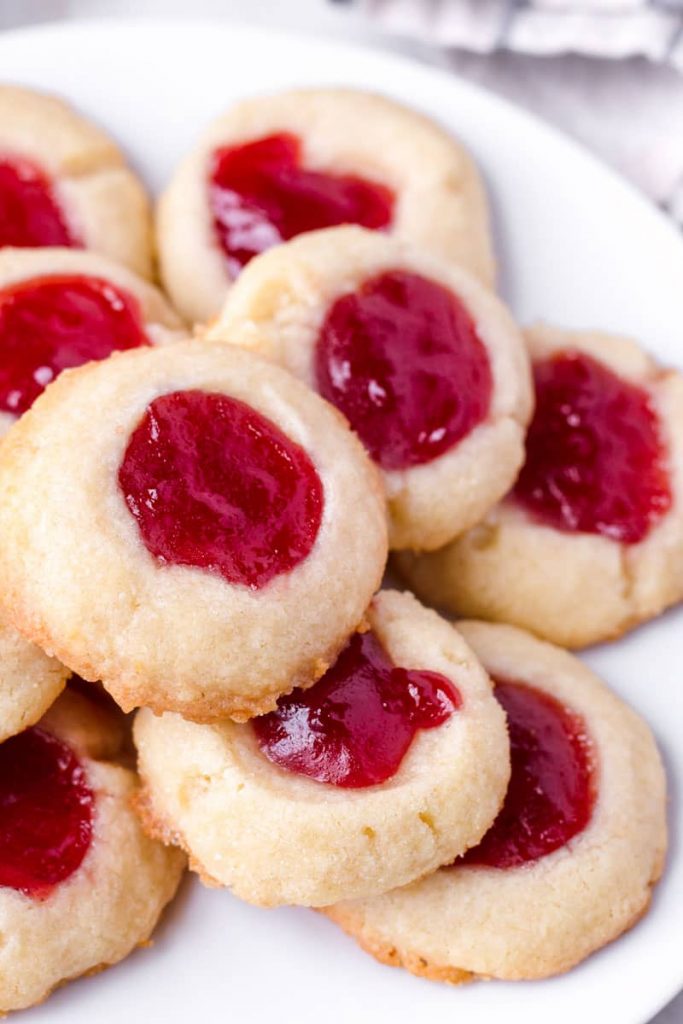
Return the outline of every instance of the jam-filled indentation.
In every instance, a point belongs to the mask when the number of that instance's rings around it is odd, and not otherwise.
[[[493,824],[480,843],[455,862],[454,866],[465,864],[502,868],[513,868],[545,856],[565,845],[589,825],[595,800],[592,750],[583,719],[545,692],[525,684],[508,680],[495,680],[495,696],[506,711],[510,739],[512,772],[504,804]]]
[[[16,156],[0,155],[0,246],[27,247],[59,246],[72,247],[80,244],[73,230],[68,224],[56,198],[49,177],[30,161]]]
[[[243,402],[223,394],[188,389],[164,395],[152,401],[132,435],[119,470],[119,485],[147,550],[163,564],[191,566],[217,572],[229,582],[259,589],[277,576],[292,570],[311,553],[321,524],[324,502],[323,484],[306,451],[286,436],[274,423]]]
[[[658,419],[647,391],[617,376],[607,366],[583,353],[568,350],[534,365],[536,409],[526,440],[526,459],[513,495],[538,521],[561,530],[598,534],[628,545],[641,542],[671,506],[672,498],[665,448]]]
[[[374,632],[354,634],[335,662],[318,682],[308,689],[299,689],[279,699],[277,710],[253,720],[252,724],[261,750],[270,761],[287,770],[326,783],[348,788],[360,788],[383,783],[395,775],[417,732],[442,725],[461,704],[461,697],[453,683],[439,673],[395,667]]]
[[[290,133],[278,133],[236,146],[219,148],[213,153],[209,174],[209,200],[215,232],[226,257],[230,276],[235,277],[254,256],[275,245],[308,231],[347,224],[355,224],[371,229],[386,229],[392,222],[394,199],[391,190],[382,185],[351,174],[334,174],[310,170],[302,165],[302,149],[300,140]]]
[[[114,352],[149,345],[138,304],[134,297],[103,279],[82,275],[54,275],[23,281],[0,290],[0,410],[16,415],[24,413],[49,383],[64,370],[106,358]]]
[[[442,285],[417,274],[396,270],[369,279],[356,291],[342,296],[331,306],[320,331],[315,352],[315,372],[318,391],[344,413],[375,461],[386,470],[403,469],[429,462],[453,447],[486,418],[491,401],[492,377],[488,356],[471,316],[458,297]]]
[[[46,898],[55,886],[69,878],[80,866],[92,843],[94,797],[81,764],[71,748],[48,732],[35,726],[0,744],[0,885],[16,889],[36,899]]]

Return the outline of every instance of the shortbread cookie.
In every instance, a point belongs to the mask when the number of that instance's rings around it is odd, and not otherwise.
[[[178,168],[159,205],[157,231],[162,278],[177,307],[189,320],[204,321],[219,312],[230,284],[253,255],[304,232],[351,223],[405,237],[448,261],[460,263],[490,286],[494,279],[494,268],[486,199],[476,166],[463,146],[429,119],[384,97],[353,90],[312,89],[244,100],[212,124]]]
[[[58,984],[116,963],[147,940],[165,906],[175,893],[185,862],[181,851],[165,848],[144,835],[130,804],[137,777],[118,763],[117,744],[122,736],[119,722],[108,720],[103,710],[75,692],[66,691],[38,725],[0,744],[0,926],[4,940],[0,946],[0,1012],[18,1009],[43,1001]]]
[[[179,843],[190,853],[192,866],[211,884],[229,886],[239,897],[261,905],[293,904],[320,905],[343,897],[375,894],[426,874],[479,841],[501,806],[509,776],[509,750],[505,722],[486,675],[453,626],[406,594],[382,590],[368,609],[368,632],[354,634],[328,673],[313,687],[281,699],[277,711],[244,724],[196,725],[170,713],[157,718],[146,709],[138,713],[133,731],[144,788],[139,810],[152,834]]]
[[[184,335],[181,321],[158,290],[127,269],[94,253],[60,248],[24,249],[0,248],[0,434],[4,433],[61,371],[93,360],[106,358],[114,351],[177,340]]]
[[[683,377],[674,371],[661,368],[630,340],[593,332],[570,332],[537,325],[527,333],[535,370],[538,406],[527,438],[527,459],[513,492],[476,527],[441,551],[424,556],[400,555],[399,569],[422,597],[459,614],[515,623],[564,646],[577,647],[617,636],[680,600],[683,595]]]
[[[148,200],[143,186],[127,165],[118,147],[101,129],[55,97],[24,88],[0,85],[0,247],[70,246],[91,249],[126,265],[143,276],[150,276],[153,268],[151,218]]]
[[[574,657],[513,627],[471,622],[457,625],[496,683],[496,693],[507,711],[512,753],[512,776],[503,809],[483,841],[461,860],[412,885],[371,900],[339,904],[325,911],[383,963],[403,966],[415,974],[456,983],[476,978],[535,979],[564,972],[632,926],[645,911],[663,867],[666,845],[665,777],[655,743],[647,725]]]
[[[60,694],[70,673],[68,669],[53,658],[48,657],[42,650],[28,641],[4,620],[0,618],[0,742],[34,724],[48,709]]]
[[[125,710],[141,705],[210,722],[226,716],[244,718],[273,709],[278,695],[319,678],[359,622],[382,577],[387,550],[385,501],[378,476],[362,447],[336,411],[283,370],[234,347],[191,340],[164,347],[136,349],[61,375],[14,427],[0,448],[0,599],[17,627],[87,680],[100,680]]]
[[[425,550],[438,548],[479,521],[513,484],[524,455],[524,435],[532,404],[529,363],[522,337],[502,303],[459,266],[435,260],[401,240],[355,227],[342,227],[308,234],[257,257],[239,277],[219,318],[210,326],[206,336],[247,347],[285,366],[342,411],[384,473],[390,516],[390,547]]]

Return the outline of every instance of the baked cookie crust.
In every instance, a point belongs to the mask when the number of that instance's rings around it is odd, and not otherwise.
[[[615,638],[683,599],[683,377],[676,371],[662,368],[631,340],[597,332],[575,332],[538,325],[525,332],[533,361],[570,349],[589,354],[624,379],[644,388],[650,394],[669,456],[668,463],[673,501],[670,509],[641,542],[629,545],[596,534],[564,532],[534,521],[518,503],[505,498],[478,525],[440,550],[422,555],[403,553],[396,557],[397,568],[422,599],[461,615],[511,623],[571,649]]]
[[[100,680],[125,711],[143,705],[158,711],[174,710],[196,720],[243,719],[274,708],[278,695],[318,679],[360,621],[384,571],[387,551],[385,499],[378,476],[360,444],[334,409],[281,369],[232,346],[186,341],[163,347],[132,350],[60,375],[17,423],[0,448],[0,513],[4,541],[0,555],[0,600],[19,629],[87,680]],[[131,435],[152,400],[177,390],[196,389],[234,396],[267,417],[310,455],[324,488],[324,514],[309,557],[259,590],[229,583],[217,573],[181,565],[162,564],[148,552],[118,484],[118,471]]]
[[[54,988],[80,975],[88,974],[118,962],[149,938],[163,909],[176,891],[185,863],[183,855],[146,837],[129,803],[137,787],[136,776],[117,762],[122,732],[120,726],[86,698],[67,689],[39,725],[69,745],[79,757],[95,799],[92,843],[80,867],[40,902],[10,887],[0,888],[0,925],[5,940],[0,946],[0,1013],[23,1008],[42,1002]]]
[[[315,390],[315,352],[320,330],[331,305],[343,295],[356,291],[365,281],[390,270],[416,273],[447,288],[461,301],[473,319],[490,364],[493,383],[490,407],[486,419],[445,453],[422,465],[383,472],[389,509],[390,547],[432,551],[473,526],[511,488],[524,457],[524,435],[533,404],[530,370],[523,338],[503,304],[468,273],[456,265],[427,255],[405,240],[352,226],[307,233],[252,260],[236,281],[218,318],[208,326],[204,337],[246,347],[280,364]]]
[[[183,323],[161,292],[147,281],[123,266],[96,253],[78,249],[56,247],[34,248],[0,248],[0,301],[2,297],[2,290],[35,279],[44,279],[54,276],[71,275],[91,277],[107,280],[133,297],[139,306],[143,328],[151,343],[157,345],[179,340],[187,335]],[[16,417],[10,413],[0,410],[0,437],[15,421]]]
[[[58,201],[70,225],[85,246],[127,266],[144,277],[151,277],[153,272],[152,231],[150,205],[142,183],[127,165],[119,148],[104,131],[57,97],[22,87],[2,85],[0,89],[0,150],[10,156],[24,157],[34,162],[49,175]]]
[[[407,594],[382,590],[374,599],[366,617],[395,665],[437,671],[453,681],[462,696],[462,706],[441,726],[417,734],[395,775],[384,783],[360,789],[344,789],[289,772],[270,762],[260,751],[251,726],[226,722],[210,726],[193,724],[172,713],[157,717],[147,710],[139,711],[133,728],[144,790],[138,808],[146,828],[156,837],[179,843],[190,855],[191,864],[209,884],[229,886],[237,896],[259,905],[297,904],[319,906],[346,894],[375,894],[425,874],[480,840],[500,808],[509,777],[509,750],[504,714],[492,695],[490,681],[454,627]]]
[[[70,673],[68,669],[55,659],[49,657],[38,647],[28,641],[4,620],[0,618],[0,742],[36,723],[59,696]]]
[[[428,118],[380,95],[347,89],[307,89],[254,98],[240,102],[213,123],[177,169],[158,205],[156,229],[162,279],[176,306],[189,321],[204,322],[219,312],[230,286],[224,256],[215,237],[206,191],[209,159],[218,145],[239,145],[279,132],[293,133],[303,142],[304,164],[313,170],[360,175],[391,188],[397,197],[392,232],[445,259],[462,265],[488,285],[492,285],[495,273],[486,197],[477,167],[463,145]]]
[[[458,627],[491,676],[525,683],[547,693],[584,717],[594,750],[597,796],[591,820],[586,828],[555,852],[519,867],[502,869],[471,865],[441,869],[428,878],[372,900],[346,902],[324,910],[378,960],[433,979],[458,983],[474,978],[537,979],[564,972],[632,926],[647,910],[653,886],[662,873],[667,842],[665,776],[655,742],[647,725],[575,657],[514,627],[462,621]]]

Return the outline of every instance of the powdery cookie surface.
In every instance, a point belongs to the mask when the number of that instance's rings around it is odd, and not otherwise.
[[[123,154],[105,132],[56,97],[24,88],[2,84],[0,88],[0,152],[3,156],[27,159],[45,173],[51,182],[53,193],[70,229],[85,248],[94,250],[129,267],[143,276],[150,277],[153,270],[151,216],[149,204],[143,185],[126,164]]]
[[[338,299],[361,288],[364,283],[386,272],[403,271],[421,276],[450,290],[470,314],[489,361],[493,382],[489,414],[450,449],[430,461],[412,467],[383,471],[390,515],[390,547],[426,550],[438,548],[476,523],[509,489],[523,460],[525,427],[531,414],[532,392],[528,360],[522,336],[502,303],[465,270],[422,253],[403,240],[356,227],[343,227],[308,233],[253,260],[239,276],[219,317],[208,327],[205,337],[244,346],[278,363],[316,389],[315,359],[318,336],[329,309]]]
[[[117,764],[121,733],[119,725],[107,720],[104,712],[79,695],[66,690],[39,726],[68,744],[79,759],[95,798],[92,842],[79,868],[40,901],[8,886],[0,889],[0,1010],[4,1012],[27,1007],[44,1000],[54,988],[64,982],[118,962],[149,937],[163,909],[175,893],[185,862],[181,852],[166,848],[145,836],[129,803],[137,786],[135,774]]]
[[[200,726],[169,714],[157,717],[145,709],[137,714],[134,731],[144,789],[140,809],[146,826],[154,834],[179,843],[190,853],[191,863],[208,882],[228,886],[241,898],[263,905],[288,903],[320,906],[344,895],[374,894],[427,873],[478,841],[499,810],[509,776],[509,751],[504,715],[492,695],[489,679],[455,629],[408,594],[384,590],[375,597],[368,613],[369,623],[396,666],[438,671],[457,686],[463,703],[442,726],[417,733],[396,774],[385,783],[360,789],[342,789],[280,768],[262,755],[249,723]]]
[[[422,598],[459,614],[515,624],[563,646],[579,647],[619,636],[642,621],[652,618],[683,598],[683,378],[675,371],[661,368],[631,340],[595,332],[570,332],[539,325],[526,332],[532,359],[537,360],[563,350],[583,351],[649,393],[666,446],[672,494],[672,506],[641,542],[629,545],[595,534],[563,531],[534,521],[520,504],[508,498],[490,511],[480,524],[439,551],[423,555],[402,554],[397,557],[398,568]]]
[[[204,321],[219,312],[230,285],[225,259],[214,232],[208,197],[209,159],[217,147],[243,144],[279,133],[292,133],[303,142],[303,165],[312,171],[357,175],[390,188],[396,196],[391,231],[452,262],[460,263],[489,286],[494,280],[494,264],[485,193],[475,163],[461,144],[428,118],[379,95],[344,89],[310,89],[242,100],[210,126],[192,152],[181,162],[158,207],[157,232],[162,278],[176,305],[189,320]]]
[[[147,281],[126,268],[96,253],[82,250],[56,247],[31,249],[29,248],[0,248],[0,309],[3,298],[3,291],[21,285],[30,286],[31,280],[42,281],[55,277],[89,277],[106,281],[133,299],[140,313],[141,325],[150,342],[155,345],[177,340],[186,335],[182,322],[161,292]],[[10,428],[16,417],[4,410],[0,410],[0,435]],[[2,334],[0,330],[0,360],[2,357]]]
[[[544,691],[584,718],[596,758],[597,799],[590,824],[563,847],[544,857],[515,868],[500,869],[478,866],[445,867],[422,881],[371,900],[339,904],[324,911],[376,958],[430,978],[457,983],[481,976],[512,980],[542,978],[565,971],[633,925],[648,907],[652,888],[662,871],[666,847],[665,778],[654,740],[646,724],[574,657],[515,628],[467,621],[457,626],[489,672],[495,677],[520,681]]]
[[[138,349],[62,374],[12,429],[0,452],[2,602],[19,628],[87,680],[99,679],[125,710],[142,704],[159,711],[175,710],[202,721],[228,716],[242,718],[271,709],[279,695],[320,676],[359,622],[383,574],[387,550],[385,501],[377,475],[357,440],[332,408],[282,370],[234,347],[191,341],[158,348]],[[118,472],[132,433],[155,397],[187,389],[230,395],[260,412],[309,454],[324,490],[323,516],[312,550],[302,562],[258,589],[228,583],[219,573],[183,565],[160,563],[147,549],[118,483]]]
[[[68,669],[53,658],[49,658],[36,646],[29,642],[5,621],[0,618],[0,742],[34,724],[47,710],[60,694],[70,673]]]

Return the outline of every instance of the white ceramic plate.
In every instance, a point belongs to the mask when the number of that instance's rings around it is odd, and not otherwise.
[[[338,84],[380,90],[431,114],[464,138],[485,171],[494,204],[504,293],[522,322],[543,316],[562,325],[610,328],[632,334],[666,362],[683,366],[683,243],[669,224],[624,183],[572,143],[504,102],[448,75],[393,57],[316,41],[225,26],[131,22],[33,30],[0,36],[0,77],[61,92],[113,132],[156,191],[207,121],[240,96],[297,85]],[[671,791],[672,852],[649,914],[633,931],[566,976],[549,982],[471,985],[456,990],[377,965],[324,918],[305,910],[262,911],[188,881],[159,931],[154,946],[100,976],[67,986],[21,1020],[75,1024],[119,1024],[123,1021],[236,1021],[240,1024],[336,1024],[340,1022],[407,1024],[415,1021],[519,1024],[644,1023],[683,986],[683,858],[677,836],[682,814],[683,742],[683,612],[678,610],[611,646],[589,652],[585,659],[651,722],[666,757]]]

